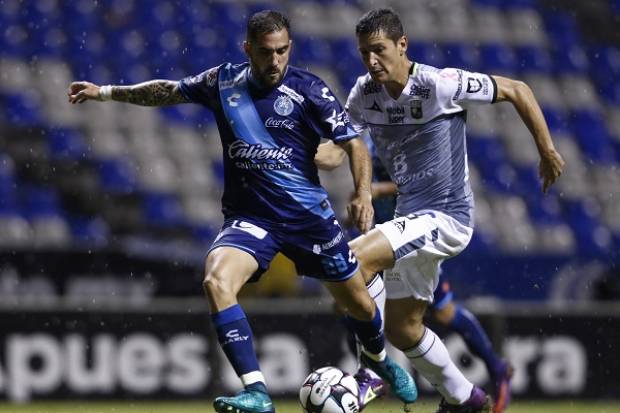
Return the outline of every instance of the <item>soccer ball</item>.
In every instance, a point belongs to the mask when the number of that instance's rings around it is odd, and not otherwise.
[[[358,400],[359,394],[359,387],[354,377],[343,371],[335,367],[321,367],[312,372],[305,380],[300,390],[299,395],[300,402],[305,413],[358,413],[360,409]]]

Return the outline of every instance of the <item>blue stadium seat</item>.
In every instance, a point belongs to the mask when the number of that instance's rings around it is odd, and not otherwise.
[[[570,128],[570,126],[567,114],[563,110],[547,106],[543,106],[542,108],[544,116],[548,126],[551,133],[563,132],[567,132]]]
[[[99,171],[101,186],[103,190],[115,193],[132,193],[136,191],[137,187],[137,179],[135,171],[131,166],[127,159],[119,158],[121,159],[104,159],[99,162]]]
[[[148,193],[144,195],[144,214],[147,221],[156,226],[171,227],[182,225],[185,221],[182,206],[176,197],[170,194],[154,193]]]
[[[563,74],[587,74],[589,67],[588,57],[582,48],[576,45],[570,45],[572,46],[558,47],[554,50],[554,68],[556,73]]]
[[[20,189],[21,204],[20,208],[24,216],[30,219],[37,217],[50,216],[60,216],[62,208],[57,193],[53,187],[46,187],[30,185],[23,185]]]
[[[44,123],[39,104],[36,94],[22,93],[17,93],[19,94],[0,95],[0,101],[4,106],[6,111],[5,115],[8,121],[13,125],[26,127],[31,126],[39,126]]]
[[[497,72],[504,73],[518,72],[519,68],[518,62],[511,47],[499,43],[497,44],[485,44],[481,46],[481,55],[482,71],[489,73]]]
[[[64,158],[80,160],[84,160],[90,158],[90,151],[87,145],[85,144],[83,136],[75,130],[67,128],[53,128],[48,133],[48,139],[50,155],[56,158]]]
[[[600,113],[588,110],[583,110],[572,114],[574,132],[585,155],[591,160],[599,162],[615,162],[616,157],[613,146],[611,145],[609,136],[603,116]]]
[[[581,43],[575,18],[568,13],[555,10],[543,13],[543,16],[547,30],[547,34],[551,37],[553,46],[560,48],[573,46]]]
[[[521,46],[516,48],[517,64],[521,73],[533,72],[536,73],[548,73],[552,68],[552,59],[547,49],[535,46]]]
[[[81,246],[85,245],[89,246],[97,246],[101,247],[108,244],[110,235],[110,229],[107,223],[100,217],[71,216],[68,220],[72,235],[77,245]]]
[[[446,67],[446,61],[443,48],[441,45],[421,42],[411,42],[409,45],[409,49],[408,54],[413,61],[416,61],[436,67],[441,68]]]
[[[480,66],[480,52],[473,45],[458,43],[453,43],[449,44],[444,44],[442,47],[445,59],[444,63],[446,67],[450,67],[461,68],[470,71],[478,71]]]

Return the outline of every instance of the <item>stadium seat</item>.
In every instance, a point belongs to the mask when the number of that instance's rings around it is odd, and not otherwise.
[[[219,203],[223,184],[222,149],[211,112],[193,104],[157,110],[122,104],[73,106],[57,104],[70,80],[82,78],[99,83],[136,83],[153,78],[179,79],[190,74],[197,74],[223,61],[246,61],[241,46],[246,18],[250,13],[274,5],[269,1],[238,2],[190,0],[183,2],[156,0],[146,8],[135,2],[5,2],[0,10],[0,119],[0,245],[48,245],[73,241],[103,246],[121,235],[191,237],[204,245],[217,233],[221,219]],[[620,85],[609,81],[620,77],[620,51],[608,43],[585,44],[575,18],[570,13],[551,9],[537,0],[447,0],[417,1],[397,0],[390,3],[400,11],[410,42],[409,54],[413,60],[439,67],[449,66],[490,73],[514,75],[525,80],[534,90],[556,143],[568,166],[550,197],[540,198],[540,183],[536,174],[537,152],[512,107],[503,105],[468,108],[470,178],[477,196],[477,233],[469,247],[484,253],[497,246],[511,253],[524,254],[523,245],[551,253],[566,254],[583,245],[596,252],[620,242],[618,205],[614,179],[620,157]],[[352,33],[357,17],[374,2],[306,0],[285,5],[294,26],[292,64],[310,68],[326,78],[339,97],[345,97],[357,76],[365,72]],[[348,177],[330,179],[337,197],[351,184]],[[620,10],[617,1],[609,1],[611,11]],[[28,24],[37,21],[37,31]]]

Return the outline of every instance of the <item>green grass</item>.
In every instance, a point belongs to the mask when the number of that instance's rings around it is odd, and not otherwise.
[[[39,402],[28,404],[16,404],[0,403],[0,413],[210,413],[214,412],[209,401],[201,402],[138,402],[128,401],[106,402],[95,402],[76,401],[72,402]],[[620,401],[610,402],[567,401],[557,402],[520,401],[513,402],[506,413],[620,413]],[[363,413],[402,413],[401,404],[393,401],[379,401],[366,408]],[[419,400],[412,413],[434,413],[437,407],[437,400],[429,399]],[[296,401],[277,401],[276,408],[278,413],[302,413]]]

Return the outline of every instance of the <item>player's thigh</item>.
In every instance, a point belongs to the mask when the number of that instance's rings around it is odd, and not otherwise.
[[[362,273],[366,282],[369,282],[377,272],[381,272],[385,269],[390,268],[394,265],[394,254],[390,242],[381,231],[374,229],[369,232],[360,236],[349,242],[349,246],[360,263]]]
[[[233,290],[238,291],[258,269],[258,264],[255,258],[249,253],[236,247],[227,246],[223,246],[211,250],[206,258],[205,279],[208,282],[212,280],[226,285]]]
[[[410,298],[403,298],[399,299],[390,299],[386,300],[385,311],[385,327],[386,335],[391,342],[398,348],[402,350],[414,346],[421,338],[424,331],[423,320],[424,314],[428,305],[428,301],[421,300]]]

